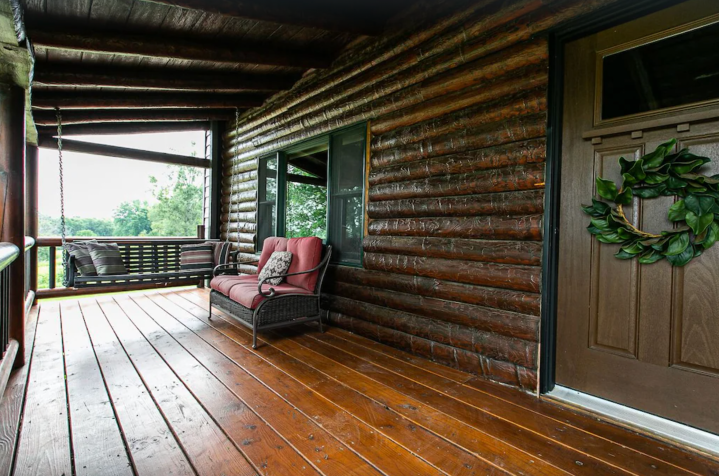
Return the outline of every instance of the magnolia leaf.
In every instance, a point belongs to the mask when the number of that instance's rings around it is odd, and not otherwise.
[[[675,147],[676,143],[676,138],[669,141],[660,145],[652,152],[642,157],[645,163],[647,168],[651,168],[658,167],[662,164],[667,153]]]
[[[639,242],[634,242],[636,243],[631,243],[630,245],[624,246],[620,249],[628,253],[634,255],[639,254],[645,251],[645,247],[640,244]]]
[[[690,241],[688,233],[683,233],[673,236],[669,241],[667,250],[665,254],[667,256],[676,256],[682,254],[686,250],[689,245]]]
[[[703,213],[707,213],[712,211],[716,202],[715,202],[714,198],[706,196],[700,196],[698,199],[700,208],[702,212]]]
[[[615,244],[620,243],[624,240],[616,233],[612,232],[606,232],[601,235],[597,235],[597,240],[604,243],[611,244]]]
[[[676,177],[670,175],[668,180],[664,183],[666,183],[668,188],[673,189],[680,189],[686,186],[687,182]]]
[[[609,225],[609,219],[594,218],[590,220],[591,225],[603,231],[609,231],[613,228]]]
[[[681,267],[687,264],[694,257],[695,253],[693,246],[687,246],[681,253],[676,255],[672,255],[666,254],[667,259],[672,266]]]
[[[634,194],[635,195],[641,198],[646,199],[656,198],[656,197],[660,196],[662,189],[658,187],[645,187],[643,188],[632,189]]]
[[[638,159],[627,173],[629,174],[639,181],[646,179],[646,174],[644,170],[644,163],[643,159]]]
[[[650,246],[655,250],[657,251],[661,251],[664,249],[664,245],[666,244],[669,239],[670,238],[662,238],[654,244]]]
[[[620,251],[613,255],[617,258],[623,260],[627,260],[632,259],[636,257],[636,254],[632,254],[627,252],[622,249]]]
[[[711,224],[714,220],[714,213],[706,213],[698,216],[691,211],[686,214],[686,222],[691,228],[695,235],[699,235],[705,231]]]
[[[633,196],[633,188],[625,188],[621,193],[617,194],[616,198],[614,199],[615,203],[623,205],[627,205],[631,204]]]
[[[679,200],[672,205],[671,205],[668,211],[668,216],[669,220],[674,222],[679,221],[684,221],[686,216],[687,211],[684,200]]]
[[[603,233],[603,231],[596,227],[592,225],[588,225],[587,229],[590,233],[594,235],[598,235]]]
[[[670,178],[668,174],[656,173],[648,173],[645,180],[644,179],[645,183],[650,184],[658,184],[666,181]]]
[[[704,249],[707,249],[714,245],[714,244],[719,238],[719,226],[716,222],[712,222],[712,223],[707,230],[706,238],[703,241],[702,245]]]
[[[685,206],[688,211],[690,211],[696,215],[702,215],[702,208],[699,199],[694,195],[688,195],[684,200]]]
[[[641,264],[651,264],[664,259],[664,255],[654,250],[653,250],[643,254],[643,255],[639,257],[638,262]]]
[[[631,168],[635,162],[626,160],[624,157],[620,157],[619,160],[620,170],[622,174],[628,172]]]
[[[613,181],[604,179],[598,176],[596,180],[597,193],[603,198],[613,201],[616,199],[618,192],[616,185]]]
[[[685,174],[702,165],[706,162],[702,161],[704,160],[699,159],[688,162],[676,162],[672,165],[671,170],[678,174],[678,175]]]

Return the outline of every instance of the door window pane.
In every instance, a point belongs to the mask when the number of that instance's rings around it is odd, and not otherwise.
[[[277,173],[277,167],[278,161],[276,156],[260,159],[258,166],[258,188],[257,247],[260,251],[265,238],[275,236],[276,224]]]
[[[329,241],[333,248],[333,261],[351,264],[361,264],[361,253],[363,234],[363,197],[365,154],[365,140],[366,128],[362,126],[333,135],[331,142],[331,165],[330,232]]]
[[[602,119],[610,119],[667,108],[711,100],[719,98],[719,22],[689,31],[654,42],[607,56],[603,59],[602,96]]]

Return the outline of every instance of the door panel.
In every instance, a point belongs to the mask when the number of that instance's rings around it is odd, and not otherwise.
[[[565,52],[565,87],[562,156],[557,331],[556,379],[559,384],[719,434],[719,252],[718,244],[683,268],[672,268],[667,261],[642,266],[635,260],[625,261],[614,258],[619,246],[599,243],[586,229],[590,219],[580,208],[596,195],[595,180],[598,175],[621,184],[618,158],[636,159],[672,138],[677,138],[679,147],[689,147],[693,153],[710,157],[714,160],[700,171],[708,175],[719,174],[719,104],[703,105],[701,117],[690,120],[677,108],[651,122],[645,117],[624,119],[614,129],[596,126],[598,51],[614,47],[611,34],[616,34],[617,41],[642,44],[641,36],[647,32],[638,26],[647,25],[653,35],[682,28],[681,21],[698,21],[687,11],[674,12],[670,10],[657,13],[655,19],[644,19],[567,44]],[[673,227],[666,214],[675,197],[661,197],[653,200],[636,200],[624,209],[631,223],[652,234]],[[706,15],[713,7],[719,15],[719,2],[696,0],[678,6],[685,9],[696,7],[697,15]],[[697,104],[692,104],[691,113],[697,113]]]

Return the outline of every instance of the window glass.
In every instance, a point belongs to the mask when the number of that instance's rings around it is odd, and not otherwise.
[[[258,226],[257,230],[258,250],[261,250],[264,239],[275,235],[276,225],[276,205],[278,181],[277,178],[278,160],[276,156],[260,159],[258,166]]]
[[[316,236],[325,240],[327,236],[327,151],[325,146],[325,150],[306,155],[288,157],[287,168],[287,186],[285,234],[287,238],[299,237]]]
[[[333,248],[333,261],[351,264],[361,264],[361,252],[363,233],[363,198],[365,155],[365,125],[332,135],[331,146],[331,182],[329,241]]]
[[[711,100],[719,98],[719,22],[689,31],[654,42],[607,56],[603,60],[602,95],[602,119],[610,119],[667,108]]]

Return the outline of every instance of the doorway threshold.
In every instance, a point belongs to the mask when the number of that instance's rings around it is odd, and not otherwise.
[[[651,414],[568,388],[557,385],[552,391],[541,397],[567,405],[576,409],[592,413],[604,417],[609,421],[624,427],[676,445],[683,446],[706,454],[713,458],[719,458],[719,435],[707,432]]]

